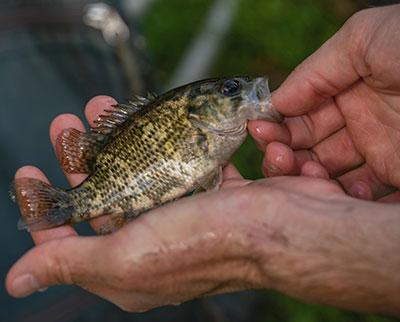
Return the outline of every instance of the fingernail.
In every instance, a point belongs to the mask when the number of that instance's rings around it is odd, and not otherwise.
[[[25,274],[16,278],[13,283],[12,286],[14,293],[15,296],[20,297],[24,297],[29,295],[36,291],[37,291],[41,288],[38,281],[37,280],[32,274]]]

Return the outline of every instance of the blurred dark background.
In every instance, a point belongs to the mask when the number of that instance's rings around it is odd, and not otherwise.
[[[324,0],[126,0],[106,2],[69,0],[61,1],[41,0],[11,1],[3,0],[0,5],[0,95],[2,102],[0,109],[0,199],[2,210],[0,269],[3,279],[12,263],[33,245],[29,234],[15,230],[19,210],[8,200],[8,187],[17,168],[30,163],[44,170],[53,184],[60,186],[67,185],[57,165],[48,136],[48,126],[52,119],[60,113],[73,113],[83,117],[83,105],[92,97],[99,94],[111,95],[121,101],[135,93],[140,94],[149,90],[159,92],[183,83],[207,76],[238,75],[269,75],[272,90],[277,87],[294,67],[323,43],[356,11],[366,7],[395,3],[399,1]],[[167,307],[140,314],[124,313],[114,306],[75,287],[56,287],[25,299],[12,299],[1,285],[0,296],[0,321],[78,322],[83,321],[285,321],[307,322],[328,321],[351,321],[386,322],[394,319],[339,310],[327,307],[302,303],[271,291],[246,292],[193,301],[177,307]],[[249,138],[235,156],[233,161],[247,178],[261,178],[260,165],[262,156]],[[87,233],[87,227],[81,226],[80,231]]]

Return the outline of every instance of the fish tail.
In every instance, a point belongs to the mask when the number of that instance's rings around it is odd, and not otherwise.
[[[20,211],[22,216],[18,223],[18,229],[22,230],[33,231],[47,229],[65,224],[70,222],[74,211],[74,206],[71,198],[68,192],[53,187],[46,183],[36,179],[30,178],[17,178],[12,184],[10,192],[11,199],[19,204]]]

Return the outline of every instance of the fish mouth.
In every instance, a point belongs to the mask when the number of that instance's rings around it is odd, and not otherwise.
[[[248,109],[247,116],[248,120],[253,120],[260,119],[280,123],[283,121],[283,117],[276,109],[272,104],[271,99],[271,95],[268,84],[268,79],[264,77],[257,77],[250,82],[249,87],[249,93],[247,99],[250,105]]]

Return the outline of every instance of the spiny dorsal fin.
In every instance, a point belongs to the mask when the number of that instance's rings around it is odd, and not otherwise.
[[[84,133],[72,128],[64,130],[57,139],[56,151],[62,167],[65,172],[70,173],[91,173],[97,156],[102,150],[106,144],[115,132],[115,130],[119,128],[135,114],[143,109],[143,107],[152,102],[157,97],[150,93],[146,98],[135,96],[125,104],[120,104],[114,105],[112,110],[104,110],[105,114],[99,116],[95,122],[96,126],[92,127],[90,132]]]
[[[153,101],[157,97],[153,94],[149,93],[146,97],[135,96],[128,100],[128,104],[117,104],[113,106],[115,110],[105,110],[106,114],[100,115],[98,119],[95,122],[96,126],[92,128],[92,132],[105,135],[111,135],[113,131],[127,121],[131,116],[140,111],[147,105]]]

